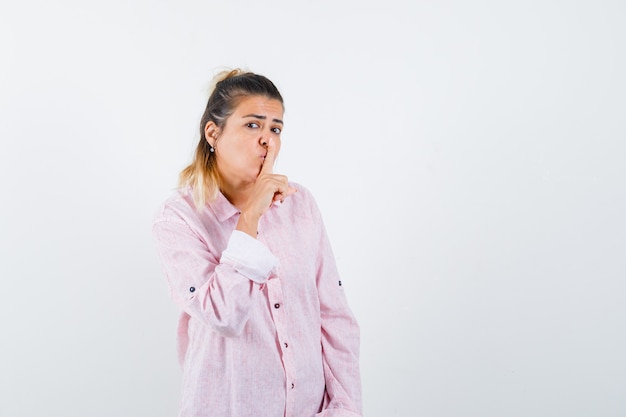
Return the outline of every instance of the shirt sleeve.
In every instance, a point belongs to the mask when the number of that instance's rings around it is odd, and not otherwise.
[[[349,306],[341,284],[334,257],[323,223],[320,212],[314,202],[312,202],[313,215],[319,228],[320,249],[318,257],[317,284],[320,304],[322,340],[322,352],[326,391],[322,410],[316,417],[359,417],[362,413],[362,400],[359,361],[360,332],[358,324]]]
[[[158,217],[153,226],[153,233],[162,267],[167,279],[171,296],[178,306],[190,316],[203,322],[215,330],[226,336],[235,336],[241,334],[249,316],[249,311],[254,297],[262,295],[260,291],[254,291],[254,286],[266,282],[277,263],[277,259],[262,243],[242,232],[235,230],[230,237],[226,248],[221,254],[210,252],[208,246],[184,219],[171,215]]]

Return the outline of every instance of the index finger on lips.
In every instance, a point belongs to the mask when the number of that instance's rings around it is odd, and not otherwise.
[[[270,138],[268,143],[267,152],[262,167],[261,172],[269,174],[273,173],[273,166],[275,162],[276,156],[276,147],[273,141],[273,138]]]

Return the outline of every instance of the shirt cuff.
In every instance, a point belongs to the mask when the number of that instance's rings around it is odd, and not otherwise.
[[[272,269],[278,264],[278,260],[269,250],[266,246],[256,239],[243,232],[238,230],[234,230],[230,238],[226,249],[222,254],[221,263],[232,266],[237,272],[249,279],[259,284],[263,283],[267,280]]]

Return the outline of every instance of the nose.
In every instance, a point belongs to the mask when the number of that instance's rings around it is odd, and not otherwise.
[[[260,142],[261,146],[266,147],[268,146],[271,135],[271,132],[265,132],[267,133],[263,133],[259,139],[259,144]]]
[[[268,128],[269,129],[264,129],[260,134],[259,140],[259,144],[263,147],[267,147],[271,138],[274,138],[274,141],[278,140],[279,136],[272,130]]]

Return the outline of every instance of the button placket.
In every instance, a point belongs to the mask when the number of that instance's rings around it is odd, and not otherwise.
[[[287,320],[288,308],[285,307],[285,300],[283,294],[281,282],[279,278],[275,278],[267,281],[268,296],[271,308],[271,314],[276,330],[279,348],[282,352],[281,358],[284,366],[288,399],[288,403],[292,403],[295,399],[294,394],[290,394],[295,388],[295,382],[297,379],[295,361],[293,354],[293,349],[289,348],[288,340],[290,339],[287,327]]]

